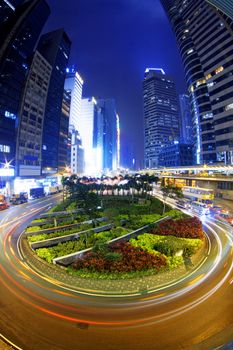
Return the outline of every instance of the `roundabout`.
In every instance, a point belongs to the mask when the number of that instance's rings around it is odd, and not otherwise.
[[[201,349],[212,349],[230,341],[232,336],[232,315],[231,311],[232,303],[232,246],[231,233],[225,225],[214,220],[204,218],[204,226],[210,240],[211,245],[206,257],[198,267],[182,279],[169,285],[161,286],[156,290],[147,291],[143,290],[131,296],[110,295],[106,296],[80,291],[55,279],[53,275],[41,275],[29,265],[19,250],[18,239],[22,230],[31,218],[44,209],[45,202],[41,201],[36,205],[32,205],[31,215],[23,216],[13,223],[4,223],[1,232],[1,246],[3,251],[0,270],[2,283],[0,289],[2,314],[1,319],[1,329],[5,331],[3,335],[24,350],[39,349],[75,349],[78,340],[80,349],[88,349],[94,341],[94,349],[104,348],[109,349],[129,348],[140,349],[144,343],[144,349],[172,349],[176,343],[178,349]]]

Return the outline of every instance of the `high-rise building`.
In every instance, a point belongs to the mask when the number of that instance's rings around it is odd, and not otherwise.
[[[119,118],[116,111],[116,104],[114,99],[98,99],[97,104],[98,114],[97,137],[95,143],[95,147],[102,153],[101,160],[101,169],[105,171],[112,170],[116,170],[119,164],[119,144],[118,146],[119,140],[118,131],[119,125]]]
[[[230,0],[207,0],[207,2],[208,2],[214,6],[219,10],[226,14],[227,16],[231,17],[232,20],[233,18],[233,2]]]
[[[19,125],[19,115],[20,103],[31,61],[31,56],[42,29],[49,15],[50,10],[45,0],[22,1],[12,0],[1,2],[0,29],[0,164],[10,160],[14,165],[16,146],[16,141],[17,129]]]
[[[44,121],[42,144],[42,174],[52,174],[58,172],[59,146],[60,124],[65,79],[66,77],[66,70],[70,54],[71,42],[67,35],[63,29],[61,29],[45,34],[41,37],[37,48],[40,53],[52,67],[52,71],[50,81],[47,97]]]
[[[178,142],[180,141],[175,141],[170,143],[170,144],[163,147],[159,155],[159,166],[166,167],[191,166],[194,162],[194,158],[193,147],[191,144],[186,144]]]
[[[37,50],[34,55],[28,76],[22,100],[20,112],[20,121],[18,131],[16,155],[17,175],[20,176],[41,176],[42,158],[42,139],[46,105],[47,97],[52,69],[52,67],[40,53]]]
[[[5,22],[8,21],[11,16],[14,15],[14,14],[18,7],[20,5],[25,1],[23,0],[0,0],[0,25]]]
[[[76,70],[71,68],[67,68],[67,71],[65,83],[65,90],[70,91],[71,95],[70,117],[69,125],[71,130],[73,129],[78,130],[79,128],[78,121],[79,123],[79,118],[81,111],[82,89],[83,91],[83,80],[79,74]]]
[[[181,132],[180,134],[181,142],[187,144],[192,144],[193,142],[193,131],[192,118],[191,111],[190,107],[189,96],[185,94],[183,94],[179,96],[180,104],[180,111],[181,115],[180,122]]]
[[[68,149],[69,127],[70,111],[71,99],[71,95],[70,91],[64,90],[63,97],[61,114],[60,123],[59,141],[58,156],[58,170],[60,173],[64,173],[69,166],[70,164],[70,154],[68,154]]]
[[[233,34],[228,22],[232,23],[231,19],[214,8],[209,2],[201,0],[190,0],[186,1],[174,0],[161,0],[170,20],[178,42],[185,70],[185,75],[190,97],[193,122],[196,159],[197,164],[207,163],[223,162],[227,164],[233,164],[233,94],[232,90],[233,82]],[[230,3],[230,1],[211,1],[211,3],[219,3],[219,7]]]
[[[79,131],[82,141],[82,145],[84,149],[84,153],[85,173],[90,174],[96,173],[101,171],[101,156],[102,154],[101,149],[96,149],[98,124],[97,101],[93,96],[92,98],[86,98],[82,99],[81,104],[81,111],[80,115],[78,119]]]
[[[84,150],[82,146],[81,138],[78,132],[74,128],[71,133],[71,173],[74,174],[78,174],[79,176],[83,175],[84,171]]]
[[[179,114],[178,99],[176,93],[175,85],[173,79],[167,75],[165,73],[162,69],[152,68],[146,68],[143,84],[144,119],[145,145],[144,153],[145,159],[145,168],[154,168],[158,166],[159,155],[161,148],[169,143],[173,140],[178,140],[179,136]]]

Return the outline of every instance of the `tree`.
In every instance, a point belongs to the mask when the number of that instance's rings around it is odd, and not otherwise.
[[[164,204],[163,209],[163,215],[165,214],[166,204],[166,198],[168,197],[172,190],[172,187],[170,186],[162,186],[161,189],[163,196],[163,200]]]

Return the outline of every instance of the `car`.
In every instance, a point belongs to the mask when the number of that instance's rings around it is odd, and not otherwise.
[[[0,211],[4,210],[9,208],[9,204],[7,203],[0,203]]]
[[[210,211],[215,214],[219,214],[223,212],[224,212],[224,208],[222,206],[218,205],[212,205],[214,206],[210,207]]]
[[[232,227],[233,225],[233,214],[232,214],[227,211],[220,213],[215,216],[218,220],[223,221],[227,221]]]

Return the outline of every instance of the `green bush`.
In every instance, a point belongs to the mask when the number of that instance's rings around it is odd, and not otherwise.
[[[118,228],[114,228],[108,231],[103,231],[99,233],[95,233],[94,236],[94,240],[97,242],[107,242],[115,238],[121,237],[122,236],[130,232],[130,231],[122,227],[116,227]]]
[[[168,259],[167,260],[168,268],[170,269],[174,269],[180,266],[184,263],[184,260],[182,256],[170,256],[166,258]]]
[[[173,256],[182,250],[184,257],[189,257],[196,253],[198,249],[202,246],[203,242],[199,239],[193,239],[179,238],[172,236],[162,236],[150,234],[147,233],[140,236],[136,239],[131,239],[130,242],[134,247],[140,247],[145,250],[149,251],[151,253],[155,253],[159,252],[167,256]]]
[[[66,208],[67,211],[79,209],[78,208],[77,202],[71,202]]]
[[[75,233],[81,232],[86,230],[91,229],[91,225],[87,224],[84,224],[76,228],[70,230],[58,231],[50,233],[44,234],[39,234],[34,236],[30,236],[28,237],[28,241],[31,243],[33,243],[49,239],[58,237],[65,236]]]
[[[170,216],[173,220],[177,220],[190,217],[190,216],[186,214],[179,210],[173,209],[169,211],[164,214],[164,216]]]
[[[75,241],[64,242],[66,243],[60,243],[57,245],[53,247],[47,248],[40,248],[36,250],[37,255],[41,258],[45,260],[49,263],[51,263],[53,259],[70,254],[76,252],[80,251],[85,249],[86,247],[84,243],[78,240],[73,240]]]
[[[34,223],[39,223],[44,222],[48,220],[47,218],[43,219],[42,217],[41,219],[37,218],[39,219],[35,219],[31,222]]]
[[[27,233],[40,231],[41,229],[41,227],[39,226],[31,226],[33,227],[29,227],[24,231]]]

